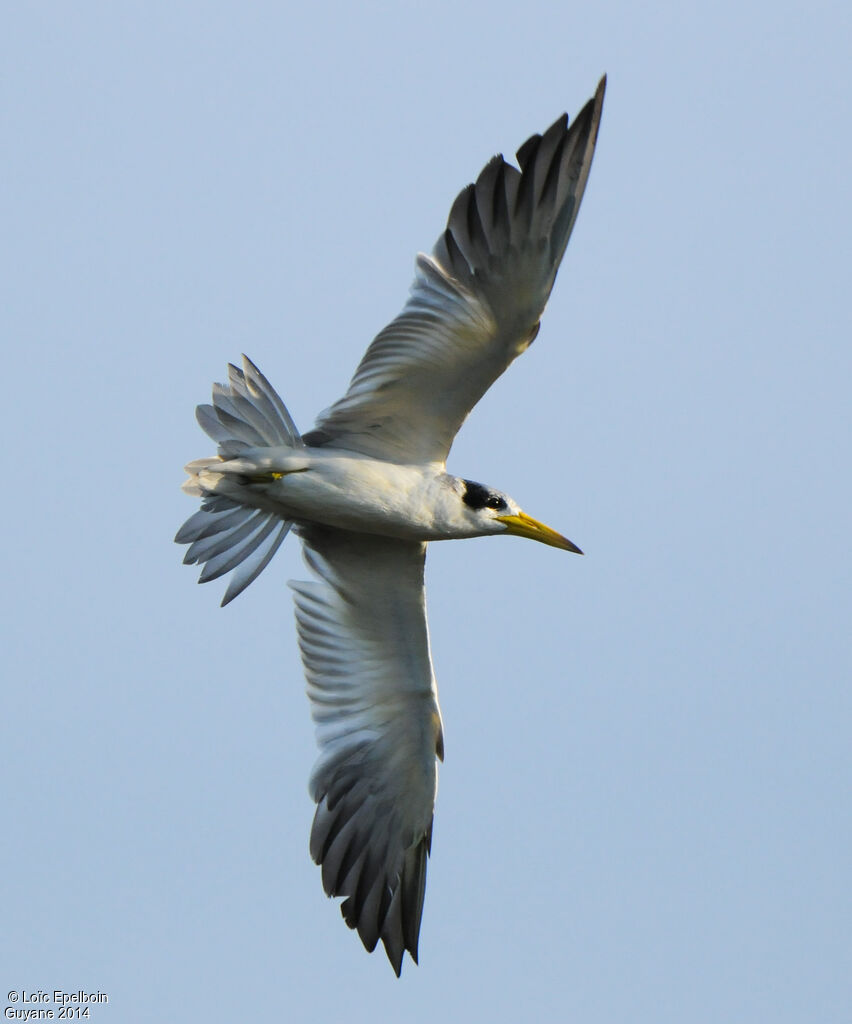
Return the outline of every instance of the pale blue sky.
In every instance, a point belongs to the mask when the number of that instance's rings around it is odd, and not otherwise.
[[[477,2],[366,4],[88,2],[15,4],[6,11],[2,41],[2,338],[5,374],[2,750],[2,988],[101,988],[112,1003],[92,1010],[92,1022],[283,1020],[564,1020],[585,1024],[846,1023],[852,1013],[850,850],[850,444],[852,17],[847,3],[583,4]],[[588,552],[583,559],[524,541],[495,539],[432,546],[427,571],[429,615],[446,735],[418,968],[407,962],[399,982],[382,955],[368,956],[325,896],[307,851],[313,738],[285,580],[306,573],[292,537],[260,580],[224,611],[219,583],[198,588],[170,538],[194,506],[179,490],[184,462],[211,452],[192,415],[228,362],[245,350],[277,386],[301,428],[341,393],[367,342],[403,305],[417,249],[431,249],[456,193],[488,159],[583,105],[604,70],[610,78],[598,151],[580,217],[537,342],[486,397],[458,438],[449,469],[502,488]]]

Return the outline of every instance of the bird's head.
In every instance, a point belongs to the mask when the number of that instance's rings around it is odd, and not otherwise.
[[[472,535],[507,534],[529,538],[551,546],[581,554],[581,549],[562,535],[525,513],[513,499],[504,493],[473,481],[457,478],[456,487],[461,503],[461,513],[466,524],[470,525]]]

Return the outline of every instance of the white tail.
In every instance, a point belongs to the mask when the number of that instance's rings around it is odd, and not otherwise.
[[[184,558],[184,564],[204,563],[198,582],[205,583],[236,569],[222,601],[223,607],[240,594],[266,567],[289,531],[292,522],[277,515],[242,504],[236,497],[216,493],[212,485],[221,478],[216,468],[252,449],[280,446],[303,448],[303,442],[284,404],[261,372],[247,357],[243,355],[243,370],[229,364],[229,385],[215,384],[213,388],[213,405],[198,405],[196,413],[199,424],[218,445],[218,456],[196,460],[185,467],[189,477],[182,486],[185,493],[202,498],[201,508],[186,521],[175,536],[175,542],[190,545]]]

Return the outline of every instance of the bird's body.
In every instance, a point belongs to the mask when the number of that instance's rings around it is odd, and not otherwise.
[[[431,257],[420,256],[411,296],[403,312],[377,336],[362,360],[346,394],[302,437],[274,389],[250,361],[229,368],[229,384],[214,386],[213,404],[198,407],[199,423],[218,444],[218,455],[188,464],[185,491],[202,499],[201,508],[179,530],[176,541],[190,545],[184,561],[203,564],[200,583],[233,572],[223,603],[233,600],[263,570],[292,526],[300,536],[315,581],[293,583],[298,633],[321,753],[309,786],[317,807],[309,845],[329,895],[343,896],[342,915],[371,951],[381,938],[397,975],[406,949],[416,961],[437,780],[437,759],[443,759],[443,733],[426,626],[423,576],[427,541],[510,533],[576,552],[574,544],[525,513],[507,494],[446,472],[446,458],[455,434],[472,407],[508,365],[532,343],[579,207],[594,152],[605,81],[570,127],[564,114],[543,136],[533,136],[518,152],[520,171],[496,156],[457,199]]]
[[[294,522],[309,522],[349,531],[417,542],[467,538],[507,532],[502,519],[522,512],[509,496],[499,495],[506,504],[498,509],[504,517],[485,524],[465,500],[474,482],[448,474],[441,464],[412,465],[384,462],[362,455],[329,448],[279,447],[248,450],[239,457],[223,463],[207,463],[192,479],[193,490],[199,486],[204,493],[226,496]]]

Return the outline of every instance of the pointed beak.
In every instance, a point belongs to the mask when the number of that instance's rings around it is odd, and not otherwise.
[[[584,554],[579,547],[562,535],[523,512],[520,512],[516,515],[497,516],[496,519],[505,524],[508,534],[529,538],[551,546],[579,554]]]

